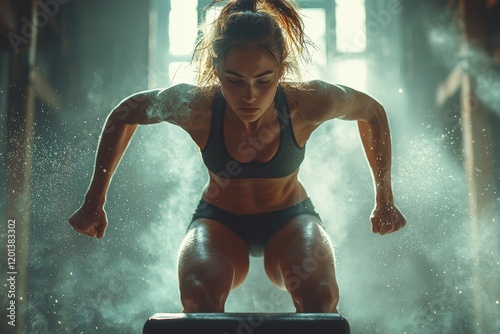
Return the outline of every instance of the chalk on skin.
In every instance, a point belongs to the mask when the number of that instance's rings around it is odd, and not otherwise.
[[[350,334],[350,329],[348,321],[337,313],[157,313],[148,319],[143,328],[143,334],[181,334],[192,333],[215,334],[273,334],[277,333],[298,334]]]

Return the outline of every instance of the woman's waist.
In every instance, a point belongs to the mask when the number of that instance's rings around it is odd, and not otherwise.
[[[231,180],[223,186],[211,179],[206,187],[203,194],[203,198],[206,202],[225,210],[237,214],[251,214],[278,210],[290,207],[302,201],[307,198],[307,193],[299,181],[289,182],[283,182],[275,181],[252,179],[254,180]]]

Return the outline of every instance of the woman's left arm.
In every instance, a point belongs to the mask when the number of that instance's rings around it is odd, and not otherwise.
[[[389,126],[385,110],[381,104],[367,94],[345,86],[331,84],[317,80],[310,83],[307,91],[315,94],[308,93],[302,103],[310,120],[317,125],[325,121],[336,118],[357,121],[362,144],[371,170],[375,186],[376,202],[371,218],[372,229],[373,233],[385,234],[397,231],[407,223],[404,217],[394,204],[391,179],[391,139]]]
[[[376,204],[371,217],[372,230],[374,233],[385,234],[394,232],[405,226],[406,222],[405,218],[394,204],[391,179],[391,139],[389,125],[384,108],[378,103],[372,102],[365,112],[368,119],[358,120],[358,127],[362,143],[372,174],[375,186],[376,200]]]

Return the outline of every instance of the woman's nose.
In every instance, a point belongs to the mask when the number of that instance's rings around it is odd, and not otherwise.
[[[256,98],[254,97],[242,97],[242,100],[246,103],[250,103],[254,102]]]
[[[256,97],[254,90],[252,88],[248,88],[244,90],[241,97],[244,102],[246,103],[250,103],[254,101],[255,101]]]

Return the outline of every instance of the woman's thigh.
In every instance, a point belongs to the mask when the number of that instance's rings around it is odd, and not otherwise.
[[[207,279],[207,283],[216,282],[227,285],[232,289],[238,287],[244,280],[247,275],[249,267],[249,260],[248,249],[246,243],[228,227],[219,222],[209,219],[199,219],[194,222],[192,227],[185,236],[180,248],[178,260],[178,269],[181,286],[184,281],[194,278],[200,280]]]
[[[337,286],[335,275],[334,253],[331,241],[319,218],[312,215],[305,214],[296,217],[291,220],[281,229],[276,233],[266,246],[264,262],[266,272],[271,281],[279,288],[283,290],[294,290],[312,284],[331,284],[335,289]]]

